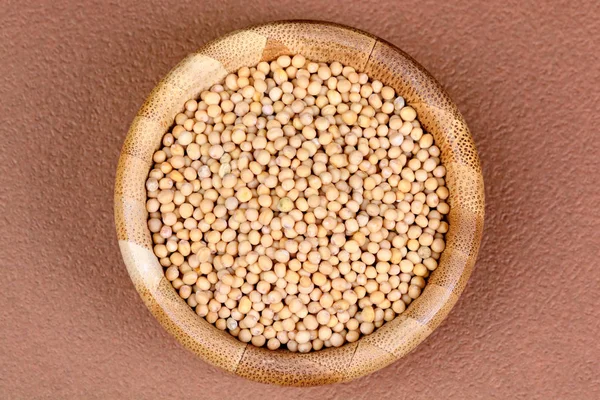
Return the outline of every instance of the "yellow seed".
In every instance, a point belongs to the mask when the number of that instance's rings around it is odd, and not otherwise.
[[[218,93],[211,92],[207,92],[207,93],[204,99],[205,103],[209,105],[216,105],[220,103],[221,98]]]
[[[289,212],[293,209],[294,205],[294,203],[291,199],[287,197],[282,197],[279,201],[277,205],[277,209],[282,212]]]
[[[416,116],[416,112],[412,107],[408,106],[406,106],[400,110],[400,116],[404,121],[408,121],[410,122],[415,120]]]
[[[368,306],[362,309],[361,316],[364,322],[373,322],[375,317],[375,313],[373,307],[369,306]]]
[[[243,296],[240,300],[237,308],[238,308],[239,312],[243,314],[247,314],[250,311],[252,304],[251,300],[247,297]]]
[[[184,176],[178,171],[174,170],[170,172],[169,176],[173,181],[177,182],[181,182],[184,180]]]
[[[236,193],[236,197],[240,202],[245,203],[249,201],[252,197],[252,193],[250,189],[246,187],[241,187]]]

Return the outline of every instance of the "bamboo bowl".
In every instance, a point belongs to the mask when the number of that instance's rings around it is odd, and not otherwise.
[[[158,321],[183,345],[206,361],[230,373],[260,382],[284,385],[305,386],[347,381],[370,373],[386,366],[410,352],[439,326],[457,301],[473,269],[481,239],[484,217],[484,193],[483,180],[477,152],[463,117],[443,89],[425,69],[396,47],[372,35],[345,26],[309,21],[293,21],[270,23],[234,32],[209,43],[184,59],[154,88],[134,119],[121,152],[115,186],[115,220],[120,249],[129,274],[143,301]],[[162,268],[153,252],[151,238],[147,225],[145,180],[151,166],[152,156],[186,100],[194,97],[242,66],[252,66],[263,60],[271,61],[280,55],[302,54],[312,61],[323,62],[339,61],[391,86],[415,109],[424,128],[433,135],[441,151],[442,161],[446,167],[451,209],[445,249],[421,296],[409,306],[405,312],[357,342],[306,354],[293,353],[286,350],[273,351],[243,343],[227,333],[219,330],[198,316],[179,296],[164,276]]]

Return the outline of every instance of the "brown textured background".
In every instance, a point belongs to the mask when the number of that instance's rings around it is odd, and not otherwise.
[[[0,253],[0,399],[186,398],[225,399],[371,399],[388,398],[433,399],[523,398],[600,399],[600,277],[598,261],[600,254],[600,105],[600,6],[596,0],[558,1],[380,1],[371,5],[363,1],[157,1],[34,1],[26,3],[0,0],[0,126],[2,131],[0,209],[2,241]],[[394,43],[417,59],[444,85],[465,116],[480,151],[486,183],[487,219],[479,261],[464,295],[444,324],[411,355],[372,375],[350,383],[305,389],[270,387],[230,376],[194,357],[167,335],[144,307],[132,285],[120,257],[113,226],[112,192],[118,154],[128,126],[149,91],[181,58],[209,40],[231,30],[266,21],[291,18],[324,19],[360,28]]]

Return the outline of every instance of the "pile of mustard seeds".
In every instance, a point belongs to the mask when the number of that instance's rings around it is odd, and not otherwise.
[[[176,116],[173,128],[163,136],[161,148],[153,154],[154,165],[146,181],[148,224],[154,244],[154,251],[174,288],[199,316],[242,341],[274,350],[282,347],[302,353],[356,341],[402,313],[421,294],[444,249],[449,209],[445,173],[433,136],[423,131],[415,111],[390,87],[337,62],[329,64],[311,62],[298,55],[243,68],[184,104],[184,111]]]

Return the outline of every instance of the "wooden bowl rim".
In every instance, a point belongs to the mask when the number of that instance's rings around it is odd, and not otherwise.
[[[484,187],[478,155],[464,119],[444,90],[426,70],[403,51],[376,36],[342,25],[317,21],[296,20],[267,23],[235,31],[209,42],[180,62],[153,90],[133,121],[121,153],[115,185],[115,220],[120,249],[129,274],[142,299],[155,317],[179,342],[205,360],[231,373],[261,382],[285,385],[305,386],[347,381],[380,369],[409,353],[443,321],[458,299],[473,269],[482,235],[484,215]],[[319,58],[313,61],[338,61],[363,67],[370,77],[392,86],[415,108],[424,127],[433,134],[442,151],[442,159],[447,169],[451,208],[447,247],[421,296],[408,307],[406,311],[371,334],[354,343],[306,354],[267,350],[243,343],[214,327],[194,313],[166,280],[157,259],[153,254],[145,207],[145,182],[151,163],[151,156],[165,131],[170,127],[174,114],[182,109],[184,100],[199,95],[199,85],[207,86],[222,79],[224,75],[257,60],[270,60],[281,54],[298,53]]]

